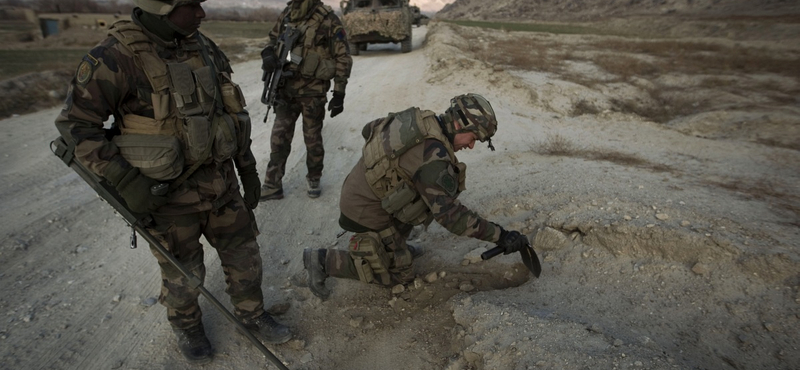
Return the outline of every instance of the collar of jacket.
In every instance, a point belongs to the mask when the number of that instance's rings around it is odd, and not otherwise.
[[[177,48],[180,40],[189,39],[192,34],[188,34],[184,31],[180,29],[168,20],[166,16],[159,16],[145,12],[139,8],[134,8],[132,15],[132,21],[143,29],[146,35],[157,44],[165,48]]]

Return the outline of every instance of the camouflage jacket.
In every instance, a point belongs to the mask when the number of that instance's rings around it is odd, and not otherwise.
[[[155,119],[153,87],[144,71],[138,66],[132,53],[114,37],[109,36],[84,56],[70,85],[65,105],[55,123],[62,136],[76,142],[75,155],[85,166],[103,177],[110,162],[115,162],[125,168],[130,168],[131,164],[121,156],[119,147],[109,138],[118,133],[122,116],[135,115]],[[256,165],[256,160],[250,149],[249,144],[241,147],[232,158],[221,162],[210,160],[206,161],[179,187],[171,192],[169,203],[158,211],[168,214],[189,213],[213,209],[239,189],[234,167],[234,162],[238,169]],[[195,37],[188,37],[182,40],[164,41],[143,29],[145,35],[151,40],[163,62],[178,63],[197,57],[199,52],[198,41]],[[228,59],[217,46],[200,33],[198,37],[208,40],[207,45],[211,45],[209,53],[218,71],[218,78],[229,78],[232,71]],[[114,116],[109,128],[104,127],[107,120]],[[175,110],[174,100],[167,104]],[[141,26],[134,15],[134,23]]]
[[[344,93],[352,67],[352,59],[350,53],[345,30],[340,20],[329,6],[325,5],[320,2],[311,13],[311,16],[302,22],[289,22],[288,15],[291,7],[286,8],[280,15],[269,35],[269,41],[266,47],[272,47],[276,54],[278,50],[278,41],[287,26],[305,29],[304,34],[298,39],[293,48],[293,52],[302,56],[303,60],[299,65],[290,63],[285,66],[285,70],[293,73],[293,77],[287,79],[279,94],[290,97],[313,96],[324,96],[330,88],[330,79],[333,79],[333,91]],[[312,75],[315,69],[319,71],[319,67],[310,65],[310,61],[316,64],[315,58],[308,58],[309,51],[316,53],[320,60],[319,66],[325,61],[331,64],[332,78],[320,79]]]
[[[452,188],[454,183],[458,184],[458,174],[465,169],[457,166],[458,161],[452,154],[452,143],[445,143],[436,139],[428,138],[404,152],[398,159],[398,165],[405,173],[410,174],[415,189],[427,206],[429,214],[440,224],[454,234],[492,242],[499,240],[500,230],[499,226],[483,218],[460,203],[457,197],[461,193]],[[367,228],[378,231],[392,226],[393,218],[382,206],[382,200],[375,193],[368,182],[366,176],[367,170],[363,156],[347,176],[342,188],[340,202],[340,210],[346,217]],[[375,126],[386,118],[371,121],[367,126]],[[442,181],[442,177],[450,177],[448,181]]]

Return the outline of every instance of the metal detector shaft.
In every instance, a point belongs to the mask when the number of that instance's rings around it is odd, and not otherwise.
[[[282,370],[290,370],[272,353],[227,309],[203,286],[198,278],[184,267],[180,262],[176,260],[172,254],[168,252],[152,234],[140,225],[137,224],[132,226],[137,232],[161,254],[189,280],[189,284],[192,288],[196,289],[209,301],[244,335],[276,366]]]
[[[163,247],[156,237],[151,234],[145,227],[152,221],[151,215],[134,213],[127,208],[124,201],[114,187],[85,167],[74,158],[74,143],[69,144],[62,136],[51,142],[51,151],[72,169],[124,218],[126,222],[188,279],[191,287],[197,290],[209,301],[252,343],[276,366],[281,370],[290,370],[272,353],[227,309],[208,291],[203,287],[201,281],[181,264],[177,259]],[[134,243],[135,238],[131,237]]]

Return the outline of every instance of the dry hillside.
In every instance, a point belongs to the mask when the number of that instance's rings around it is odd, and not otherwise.
[[[482,0],[457,0],[446,6],[437,14],[437,18],[448,19],[507,19],[545,21],[590,21],[602,18],[645,15],[649,16],[669,14],[689,16],[711,17],[726,16],[767,16],[793,14],[797,16],[800,12],[800,5],[797,1],[785,0],[622,0],[600,1],[572,0],[500,0],[487,2]]]

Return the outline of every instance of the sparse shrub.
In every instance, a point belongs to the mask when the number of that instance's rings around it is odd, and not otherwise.
[[[582,98],[579,102],[574,105],[571,114],[574,117],[589,114],[593,115],[599,113],[600,109],[590,102]]]
[[[545,141],[539,144],[537,149],[535,151],[540,154],[544,155],[561,156],[569,156],[574,154],[577,150],[575,145],[570,140],[559,134],[549,135]]]

